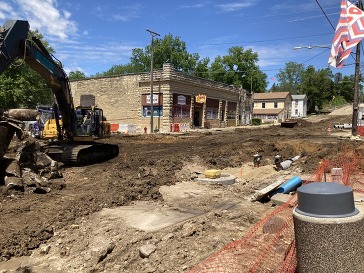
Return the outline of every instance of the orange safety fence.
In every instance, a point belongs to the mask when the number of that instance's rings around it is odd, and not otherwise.
[[[359,136],[364,136],[364,126],[360,125],[361,126],[357,126],[357,132]]]
[[[297,205],[297,197],[295,193],[286,203],[278,207],[273,211],[262,219],[241,239],[230,243],[190,270],[188,273],[218,273],[222,272],[257,273],[277,272],[282,273],[294,273],[297,267],[294,230],[293,217],[293,210]],[[354,192],[364,192],[364,184],[359,181],[360,174],[357,171],[356,166],[358,162],[358,156],[351,152],[345,152],[339,154],[337,158],[321,160],[314,174],[303,183],[326,182],[333,182],[342,183],[353,188]],[[331,172],[334,167],[335,172]]]
[[[113,132],[117,132],[119,128],[119,124],[115,124],[111,123],[110,126],[110,131]]]

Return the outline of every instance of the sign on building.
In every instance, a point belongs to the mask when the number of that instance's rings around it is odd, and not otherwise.
[[[157,94],[153,94],[153,104],[158,104],[159,101],[158,100],[159,95]],[[151,95],[147,95],[146,98],[146,102],[149,104],[151,104]]]
[[[180,105],[186,105],[186,96],[180,95],[178,97],[177,104]]]
[[[198,103],[205,103],[206,101],[206,95],[200,94],[199,94],[195,96],[195,101]]]

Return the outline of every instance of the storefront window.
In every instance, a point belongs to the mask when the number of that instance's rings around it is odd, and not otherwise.
[[[217,119],[218,117],[218,109],[214,108],[211,108],[207,107],[206,110],[206,119]]]
[[[163,106],[153,106],[153,115],[154,117],[158,117],[163,116]],[[143,106],[142,109],[143,117],[151,117],[151,106]]]
[[[236,111],[228,111],[227,115],[227,119],[235,119],[236,117]]]
[[[173,117],[178,118],[189,118],[190,116],[190,107],[186,105],[181,105],[177,106],[173,106]]]

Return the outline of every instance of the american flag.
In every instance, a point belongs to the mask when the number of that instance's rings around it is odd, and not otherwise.
[[[339,68],[344,67],[344,60],[349,56],[353,49],[364,37],[364,12],[355,5],[350,2],[346,0],[341,0],[341,8],[340,17],[336,29],[335,34],[332,45],[329,59],[328,63],[332,66]]]

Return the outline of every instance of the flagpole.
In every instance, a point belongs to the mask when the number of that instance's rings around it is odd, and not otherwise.
[[[355,69],[354,82],[354,89],[353,104],[352,125],[352,134],[353,136],[357,136],[358,117],[359,99],[359,87],[360,67],[360,50],[361,42],[359,42],[356,47]],[[359,0],[358,4],[358,8],[363,11],[363,7],[362,0]]]

